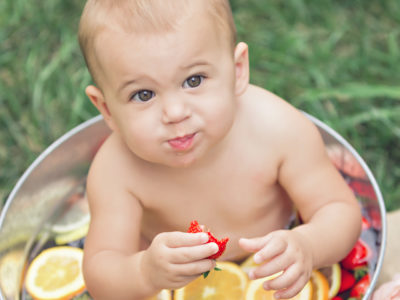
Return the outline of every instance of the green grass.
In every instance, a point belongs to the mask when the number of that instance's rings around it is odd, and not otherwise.
[[[340,133],[354,146],[370,167],[382,190],[388,211],[400,207],[400,79],[400,2],[391,0],[372,1],[284,0],[233,0],[232,4],[238,29],[239,39],[247,42],[250,48],[251,68],[251,81],[276,93],[297,107],[319,118]],[[82,0],[27,1],[23,0],[2,0],[0,7],[0,199],[4,199],[27,167],[47,146],[68,130],[97,113],[84,94],[84,88],[91,80],[79,51],[76,34],[79,17],[83,4]]]

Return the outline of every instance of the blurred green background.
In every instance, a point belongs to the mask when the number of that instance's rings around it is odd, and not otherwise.
[[[299,108],[315,116],[333,128],[349,141],[369,165],[381,188],[388,211],[400,208],[400,1],[390,0],[372,1],[350,0],[231,0],[238,29],[239,39],[249,43],[251,62],[251,81],[272,91]],[[84,93],[84,89],[91,81],[79,50],[76,35],[79,17],[84,0],[1,0],[0,6],[0,206],[24,171],[43,150],[68,130],[97,114]]]

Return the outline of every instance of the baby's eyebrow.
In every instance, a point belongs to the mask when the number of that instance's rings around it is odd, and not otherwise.
[[[135,83],[136,80],[129,80],[127,81],[122,83],[117,90],[119,94],[126,86],[133,84],[134,83]]]
[[[200,61],[196,61],[187,65],[182,66],[181,69],[188,69],[192,68],[196,66],[204,66],[211,65],[210,63],[204,60],[198,60]]]

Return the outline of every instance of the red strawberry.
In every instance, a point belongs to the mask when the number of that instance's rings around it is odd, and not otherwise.
[[[367,274],[362,278],[361,278],[351,290],[350,292],[350,296],[355,298],[360,299],[365,295],[368,288],[370,284],[370,278],[369,274]]]
[[[349,289],[355,284],[356,280],[352,273],[349,272],[344,269],[341,269],[341,282],[339,292],[340,293]]]
[[[370,222],[363,216],[362,217],[362,230],[366,230],[370,228],[371,226]]]
[[[331,299],[332,300],[343,300],[343,298],[339,296],[336,296]]]
[[[372,255],[372,252],[368,245],[364,243],[361,239],[359,239],[353,248],[349,253],[341,262],[342,266],[347,269],[352,270],[357,267],[362,266],[367,264]]]
[[[224,238],[220,240],[214,237],[210,231],[205,232],[209,235],[209,239],[207,243],[211,243],[213,242],[217,244],[219,248],[218,252],[208,257],[208,259],[216,259],[222,255],[226,248],[226,245],[229,239],[230,238]],[[195,220],[193,221],[192,221],[188,230],[189,233],[195,233],[204,232],[197,221]]]
[[[203,231],[199,224],[195,219],[194,221],[192,221],[188,230],[188,233],[196,233],[203,232]]]
[[[353,180],[348,183],[348,184],[353,191],[353,192],[362,197],[369,198],[367,199],[377,200],[377,199],[374,188],[372,186],[369,182],[358,180]]]

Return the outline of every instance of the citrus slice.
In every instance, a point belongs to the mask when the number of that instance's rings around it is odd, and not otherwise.
[[[333,265],[319,269],[320,272],[325,276],[328,281],[329,287],[329,291],[328,295],[329,299],[330,299],[334,297],[338,294],[340,288],[341,282],[341,269],[339,263],[332,264]]]
[[[17,294],[19,290],[19,279],[24,264],[25,258],[23,250],[12,250],[3,256],[0,260],[0,288],[3,292],[6,298],[13,299]]]
[[[171,291],[167,290],[161,290],[158,294],[146,300],[172,300],[172,296]]]
[[[61,245],[69,243],[81,239],[87,235],[89,228],[89,223],[86,223],[80,227],[70,232],[62,233],[55,236],[54,240],[57,245]]]
[[[206,279],[201,276],[184,287],[175,291],[174,300],[203,299],[214,300],[221,299],[226,299],[233,300],[238,299],[243,299],[245,289],[248,281],[247,276],[240,268],[238,265],[230,262],[217,262],[217,268],[222,269],[219,271],[212,271]]]
[[[329,295],[329,286],[328,281],[324,275],[319,271],[318,270],[314,270],[311,275],[311,281],[313,288],[313,295],[312,300],[328,300],[329,298],[328,293]]]
[[[85,286],[81,267],[83,256],[83,250],[75,247],[53,247],[42,251],[32,262],[28,268],[25,280],[26,289],[33,298],[39,300],[45,300],[50,299],[54,300],[65,299],[69,299],[85,290]]]
[[[253,255],[249,257],[246,260],[240,264],[240,268],[248,275],[250,271],[251,270],[261,265],[262,264],[256,264],[254,261],[254,255]],[[276,273],[267,277],[263,278],[264,281],[272,279],[282,274],[283,272],[284,271],[280,271]]]
[[[256,264],[254,261],[254,255],[250,255],[245,261],[240,264],[240,268],[247,274],[249,273],[249,271],[259,266],[259,264]]]
[[[89,211],[88,202],[85,196],[81,193],[72,194],[67,201],[69,206],[57,222],[51,227],[52,231],[56,234],[63,234],[71,232],[76,230],[88,224],[90,220],[90,216]]]
[[[263,283],[269,278],[261,278],[259,279],[253,280],[249,282],[245,295],[245,300],[275,300],[274,296],[275,290],[270,290],[266,291],[263,287]],[[311,282],[312,281],[308,281],[301,291],[295,296],[289,299],[296,300],[312,300],[313,290]]]

